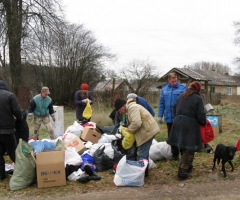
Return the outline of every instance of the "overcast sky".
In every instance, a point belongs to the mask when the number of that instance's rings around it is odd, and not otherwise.
[[[110,64],[112,68],[120,67],[134,59],[150,60],[157,66],[160,71],[167,71],[174,67],[182,67],[199,61],[218,62],[230,66],[233,70],[236,66],[232,64],[234,57],[239,56],[240,52],[240,47],[236,47],[233,42],[235,35],[235,30],[233,26],[233,21],[240,21],[240,0],[62,0],[65,7],[67,20],[74,23],[83,24],[88,29],[92,31],[99,42],[110,49],[112,54],[116,54],[118,58],[118,62],[114,64]]]

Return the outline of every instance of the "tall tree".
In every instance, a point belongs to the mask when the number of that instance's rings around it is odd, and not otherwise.
[[[97,84],[103,78],[103,65],[105,61],[113,57],[113,55],[109,54],[107,49],[97,42],[92,32],[88,30],[82,25],[69,24],[68,22],[60,23],[56,22],[55,25],[58,29],[56,33],[47,28],[44,30],[38,30],[38,37],[44,38],[39,41],[37,38],[34,40],[26,40],[24,44],[24,49],[23,54],[27,59],[29,64],[33,65],[42,66],[36,68],[35,73],[36,79],[32,85],[39,89],[42,83],[46,84],[52,89],[52,96],[57,104],[72,103],[74,93],[79,87],[81,83],[85,82],[89,84],[90,88]],[[37,35],[31,35],[32,39]]]
[[[16,94],[19,88],[17,87],[22,85],[22,76],[21,57],[22,43],[24,38],[29,36],[27,35],[33,31],[37,34],[35,30],[36,27],[42,27],[43,30],[46,27],[52,27],[52,22],[56,20],[60,20],[60,18],[56,13],[60,13],[60,6],[57,0],[28,0],[24,1],[20,0],[0,0],[0,7],[1,13],[5,22],[4,32],[7,36],[9,59],[8,57],[11,74],[12,89]]]

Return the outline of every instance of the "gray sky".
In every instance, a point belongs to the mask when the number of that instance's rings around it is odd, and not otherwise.
[[[240,0],[62,0],[65,7],[67,20],[74,23],[84,24],[85,27],[93,32],[98,41],[105,46],[111,49],[111,53],[118,55],[118,62],[107,64],[113,69],[121,66],[135,59],[151,60],[157,66],[160,71],[164,71],[169,70],[174,67],[179,67],[201,61],[218,62],[227,65],[233,69],[236,67],[232,63],[234,57],[239,56],[240,52],[240,47],[236,47],[233,43],[235,30],[233,26],[233,21],[240,21]]]

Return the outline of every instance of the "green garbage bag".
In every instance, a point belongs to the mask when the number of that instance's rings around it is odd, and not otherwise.
[[[29,144],[21,139],[19,139],[19,143],[15,152],[16,154],[16,159],[15,164],[14,171],[9,183],[10,187],[10,190],[14,191],[26,188],[32,184],[36,181],[36,166],[35,161],[31,154],[32,151],[33,153],[33,147]]]

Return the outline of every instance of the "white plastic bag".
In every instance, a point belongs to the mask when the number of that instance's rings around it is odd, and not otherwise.
[[[68,147],[65,151],[65,167],[68,163],[68,165],[80,166],[82,163],[83,162],[81,157],[76,151],[74,147]]]
[[[114,178],[114,184],[117,186],[143,186],[144,184],[145,171],[148,164],[148,160],[144,159],[143,161],[145,166],[141,167],[133,165],[127,163],[126,159],[126,155],[122,157],[117,166],[116,172]],[[131,161],[134,162],[138,162],[136,161]]]
[[[82,171],[80,167],[78,170],[79,171],[75,171],[72,173],[67,177],[69,181],[77,181],[77,180],[85,175],[85,172]]]
[[[71,133],[79,137],[81,134],[84,128],[84,127],[80,125],[76,120],[73,125],[69,126],[66,130],[65,133]]]
[[[154,161],[156,161],[166,159],[170,159],[172,157],[171,146],[165,142],[159,142],[157,143],[156,143],[152,145],[151,146],[149,152],[149,157]]]
[[[69,132],[68,133],[64,133],[62,139],[63,142],[66,143],[70,142],[71,141],[76,137],[78,137],[74,134]]]
[[[115,135],[109,135],[104,133],[98,141],[98,143],[111,143],[112,141],[117,139]]]

